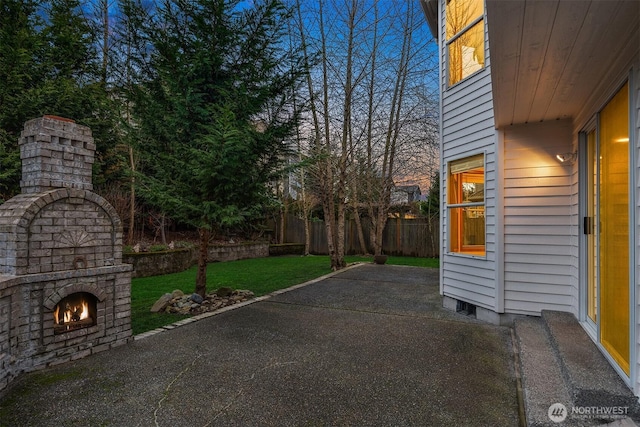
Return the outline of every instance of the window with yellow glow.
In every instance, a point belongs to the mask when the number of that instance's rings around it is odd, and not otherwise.
[[[484,156],[483,154],[454,161],[449,163],[448,184],[448,202],[447,207],[449,226],[449,248],[450,252],[481,256],[485,256],[485,194],[484,189],[485,177]]]
[[[484,13],[484,0],[446,0],[446,38],[448,62],[448,86],[453,85],[479,70],[484,68],[485,60]]]

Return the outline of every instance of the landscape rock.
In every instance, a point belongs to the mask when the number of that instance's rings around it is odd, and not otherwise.
[[[223,298],[228,296],[232,294],[233,293],[233,289],[228,287],[221,287],[215,291],[215,293],[218,297],[222,297]]]
[[[168,293],[166,293],[155,302],[150,311],[154,313],[157,313],[162,311],[166,309],[172,299],[172,294]]]
[[[218,309],[254,298],[254,292],[247,290],[234,290],[230,288],[221,288],[216,291],[210,293],[204,298],[197,294],[185,295],[178,295],[175,291],[171,294],[166,294],[158,300],[154,306],[160,306],[161,300],[164,307],[159,310],[168,313],[187,315],[194,315],[206,312],[214,311]],[[218,295],[219,292],[225,295],[224,298]]]
[[[175,298],[179,297],[184,296],[184,292],[178,289],[177,289],[172,292],[172,297]]]

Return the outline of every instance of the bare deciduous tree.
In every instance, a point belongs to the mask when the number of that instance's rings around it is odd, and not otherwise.
[[[433,120],[424,114],[424,104],[418,96],[430,82],[429,73],[436,70],[435,51],[426,48],[430,40],[426,27],[419,19],[419,6],[406,2],[381,2],[373,0],[324,0],[305,5],[296,0],[299,36],[306,47],[305,56],[309,64],[313,65],[311,52],[318,52],[317,67],[311,67],[307,79],[307,94],[309,105],[308,128],[302,129],[301,134],[307,134],[308,152],[315,160],[313,171],[314,190],[322,203],[332,268],[337,269],[344,267],[345,219],[349,213],[355,220],[361,251],[368,254],[361,217],[367,217],[371,232],[369,238],[375,254],[382,252],[382,233],[389,213],[390,197],[397,179],[430,175],[430,170],[416,171],[420,160],[428,156],[431,163],[437,163],[437,154],[426,155],[425,150],[434,136],[415,124],[423,120]]]

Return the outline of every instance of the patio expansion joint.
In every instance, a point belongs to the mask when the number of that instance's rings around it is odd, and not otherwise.
[[[337,280],[353,282],[366,282],[371,283],[371,281],[369,280],[350,277],[345,278],[339,277],[337,277],[333,280]],[[374,286],[376,285],[385,286],[389,284],[393,284],[397,283],[392,280],[382,280],[378,279],[373,282],[372,282]],[[426,269],[430,267],[419,267],[421,268],[425,268]],[[429,278],[425,277],[425,281]]]
[[[273,304],[278,304],[294,306],[317,308],[349,312],[396,317],[420,319],[425,319],[445,323],[454,323],[480,325],[509,329],[508,326],[495,325],[480,321],[475,321],[439,318],[430,315],[390,312],[360,309],[330,306],[317,304],[306,304],[297,302],[270,300],[264,301]]]

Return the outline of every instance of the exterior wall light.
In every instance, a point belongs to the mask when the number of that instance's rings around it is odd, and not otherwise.
[[[568,164],[570,165],[574,163],[577,157],[577,153],[573,152],[575,153],[565,153],[557,154],[556,157],[558,161],[564,164]]]

